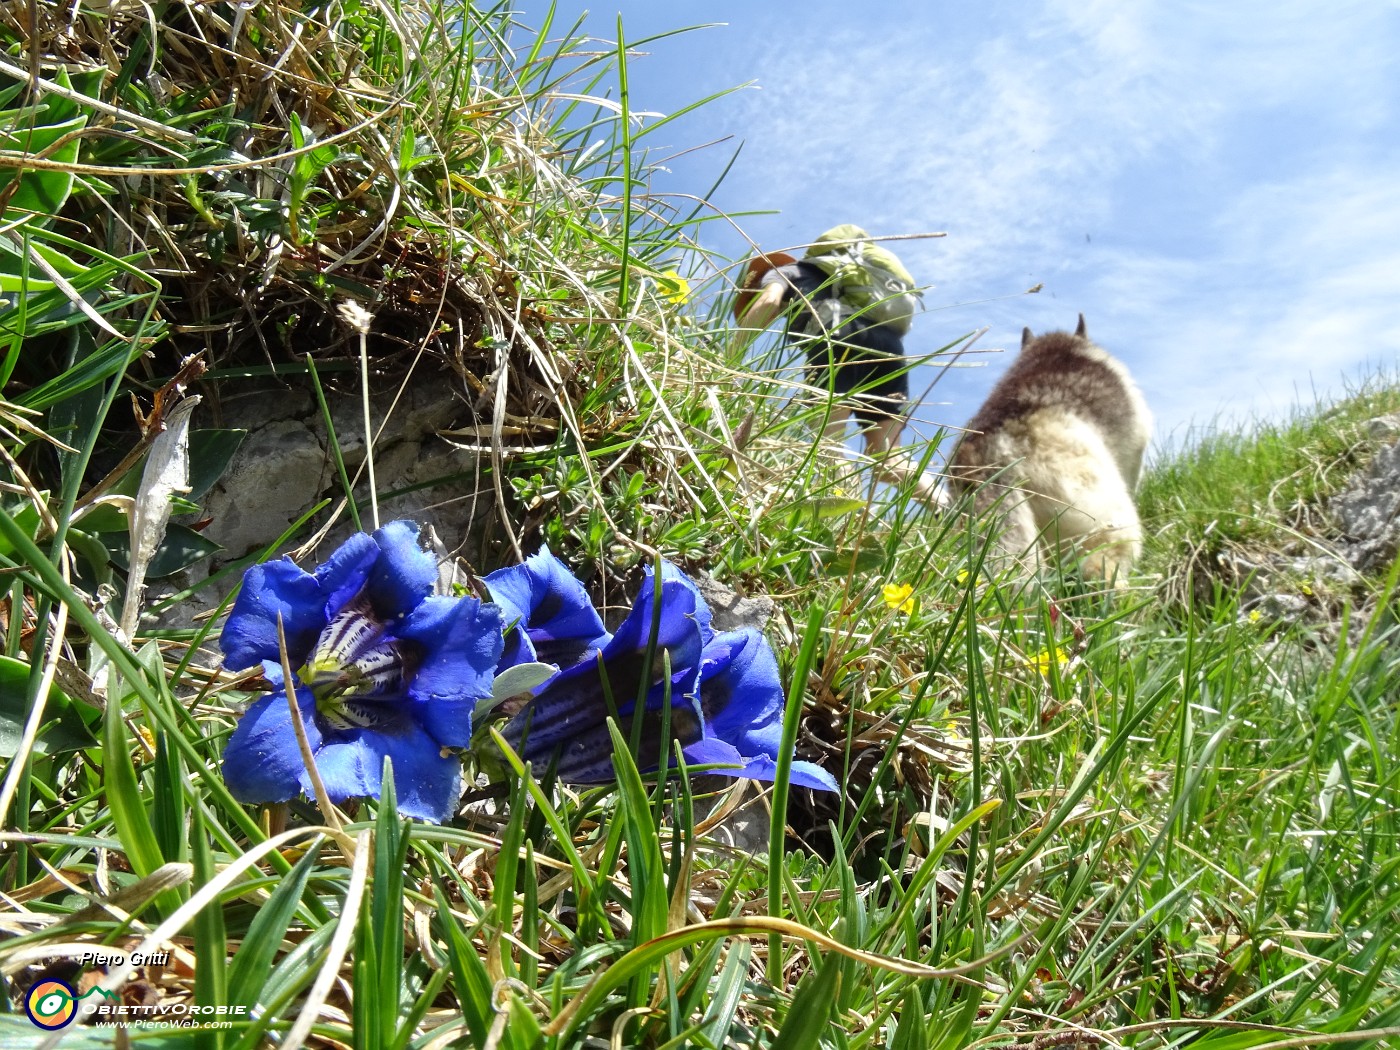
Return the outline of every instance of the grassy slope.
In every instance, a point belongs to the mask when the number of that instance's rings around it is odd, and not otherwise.
[[[644,125],[628,122],[616,54],[505,47],[500,19],[478,12],[451,46],[452,8],[334,4],[325,8],[179,9],[156,30],[142,18],[85,16],[67,37],[51,21],[41,57],[83,41],[117,73],[73,81],[83,94],[181,131],[175,142],[139,123],[57,144],[10,196],[38,213],[25,221],[102,320],[31,297],[9,313],[8,398],[80,452],[56,452],[13,421],[0,553],[11,580],[7,641],[6,714],[17,735],[38,696],[63,717],[7,768],[0,884],[13,902],[0,965],[18,995],[63,942],[118,943],[158,928],[184,955],[156,984],[168,999],[260,1005],[256,1022],[206,1041],[246,1047],[291,1030],[359,1046],[462,1045],[877,1046],[1068,1045],[1077,1032],[1114,1046],[1305,1046],[1313,1036],[1400,1025],[1394,962],[1397,655],[1389,582],[1332,645],[1238,617],[1230,599],[1184,608],[1183,553],[1213,542],[1271,543],[1298,526],[1342,475],[1361,420],[1398,400],[1389,387],[1281,431],[1220,438],[1158,466],[1143,488],[1144,513],[1157,540],[1140,587],[1118,602],[1060,580],[1055,599],[988,583],[956,519],[932,520],[894,490],[865,510],[862,474],[813,448],[821,406],[784,410],[786,394],[732,357],[718,286],[673,305],[663,271],[685,265],[694,216],[645,195]],[[197,637],[124,650],[73,589],[73,579],[124,583],[102,554],[127,528],[120,515],[75,517],[102,474],[87,457],[115,459],[142,441],[110,406],[132,388],[149,397],[182,353],[200,347],[228,384],[268,363],[294,376],[314,343],[318,370],[359,367],[332,306],[349,293],[376,309],[370,351],[381,371],[407,346],[454,361],[467,398],[491,391],[518,430],[490,467],[522,547],[546,539],[596,576],[627,577],[649,548],[779,599],[771,634],[807,708],[798,753],[823,760],[850,789],[838,799],[793,796],[784,815],[802,846],[744,859],[711,844],[677,784],[569,794],[510,778],[500,816],[400,832],[386,805],[352,813],[350,849],[306,808],[269,853],[267,828],[223,790],[217,761],[241,694],[212,683],[218,656]],[[47,691],[46,671],[91,666],[110,657],[106,710]],[[10,133],[105,115],[87,102],[36,110],[15,94],[3,100]],[[187,164],[226,174],[119,177],[108,171]],[[332,148],[289,155],[308,140],[286,113],[323,138],[350,129]],[[910,584],[916,604],[891,608],[881,593],[885,584]],[[11,281],[32,280],[36,262],[19,241]],[[561,94],[564,84],[619,101],[589,108]],[[507,561],[512,544],[503,524],[485,545]],[[239,98],[219,97],[202,47]],[[10,24],[7,60],[30,57]],[[120,909],[76,912],[120,893]],[[155,61],[179,93],[144,75]],[[354,996],[317,980],[341,972]]]

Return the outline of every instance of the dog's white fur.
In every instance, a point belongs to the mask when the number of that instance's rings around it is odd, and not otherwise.
[[[975,511],[991,511],[1000,517],[999,546],[1010,557],[1033,553],[1039,542],[1060,556],[1073,552],[1082,556],[1084,573],[1122,585],[1141,550],[1141,527],[1133,496],[1151,428],[1150,411],[1125,366],[1088,339],[1082,314],[1075,335],[1057,331],[1036,338],[1025,328],[1020,355],[971,421],[950,458],[948,471],[953,494],[972,491]]]

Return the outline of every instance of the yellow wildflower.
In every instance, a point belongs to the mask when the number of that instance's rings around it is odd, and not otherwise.
[[[1056,646],[1053,651],[1049,649],[1043,650],[1028,658],[1028,665],[1043,675],[1048,676],[1052,663],[1059,668],[1063,668],[1069,663],[1070,655],[1063,647]]]
[[[882,593],[884,602],[889,608],[897,610],[907,614],[912,614],[917,608],[917,599],[913,597],[913,586],[904,582],[904,584],[887,584],[883,586]]]
[[[1301,593],[1306,597],[1314,597],[1314,592],[1310,584],[1304,582],[1301,587]]]
[[[1262,618],[1262,614],[1260,610],[1256,608],[1249,612],[1248,617],[1249,622],[1254,623],[1258,623]]]
[[[690,286],[688,280],[683,277],[674,269],[667,269],[661,276],[658,283],[663,294],[669,302],[679,305],[687,302],[690,296]]]
[[[957,574],[955,578],[956,582],[959,586],[965,585],[971,575],[968,569],[961,569]]]
[[[156,739],[152,731],[145,725],[134,726],[138,744],[133,753],[134,764],[141,764],[151,760],[155,756],[157,744]]]

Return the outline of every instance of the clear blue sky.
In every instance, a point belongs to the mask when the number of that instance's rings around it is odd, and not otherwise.
[[[632,108],[667,113],[723,88],[753,83],[661,130],[651,146],[681,149],[732,135],[732,142],[679,159],[653,186],[661,192],[701,194],[740,141],[740,160],[712,200],[725,211],[774,211],[742,221],[746,233],[765,248],[801,243],[838,222],[854,221],[877,235],[947,231],[948,238],[895,245],[916,279],[932,285],[907,344],[922,353],[987,326],[979,347],[1016,350],[1021,328],[1070,328],[1083,310],[1093,337],[1129,364],[1156,412],[1158,441],[1182,437],[1190,423],[1209,424],[1218,415],[1276,415],[1380,366],[1394,371],[1400,354],[1400,10],[1396,2],[1169,2],[1165,0],[1032,0],[1028,2],[785,3],[614,0],[557,4],[556,34],[589,9],[585,29],[612,41],[620,11],[628,41],[691,25],[727,23],[648,44],[630,64]],[[1006,361],[989,353],[944,377],[916,413],[921,420],[958,425],[970,418]],[[715,223],[704,244],[736,258],[746,250],[743,238]],[[546,5],[520,2],[519,21],[538,26]],[[932,379],[932,369],[914,377],[917,391]]]

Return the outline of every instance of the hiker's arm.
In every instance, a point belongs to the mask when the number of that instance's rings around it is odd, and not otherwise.
[[[789,289],[784,281],[769,281],[752,301],[739,319],[740,331],[740,339],[747,341],[769,326],[782,312]]]

